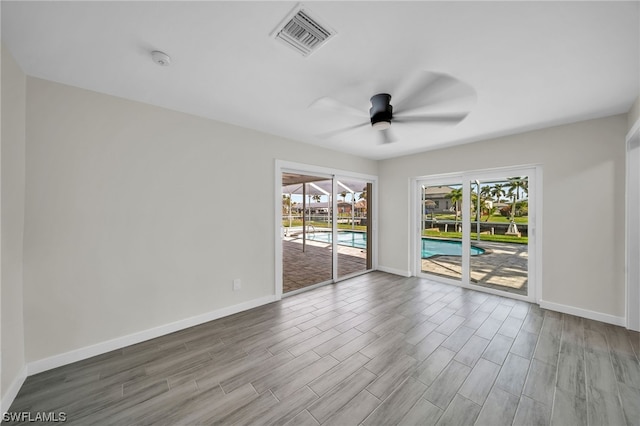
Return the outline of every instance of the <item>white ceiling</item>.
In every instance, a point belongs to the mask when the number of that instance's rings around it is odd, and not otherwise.
[[[198,115],[374,159],[381,159],[566,123],[627,112],[639,93],[640,65],[640,2],[303,2],[308,10],[338,34],[306,59],[269,36],[296,4],[292,2],[56,2],[2,2],[2,40],[28,75]],[[370,126],[329,139],[317,135],[368,120],[369,97],[378,92],[395,93],[423,70],[451,75],[475,89],[475,100],[465,121],[447,128],[401,123],[391,125],[399,141],[391,144],[379,144]],[[362,111],[362,119],[310,105],[325,96],[339,99]],[[170,54],[173,63],[163,68],[151,61],[150,52],[157,49]],[[456,109],[444,101],[431,107],[431,112],[447,112]]]

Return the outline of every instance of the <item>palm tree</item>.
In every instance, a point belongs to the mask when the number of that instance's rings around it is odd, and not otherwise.
[[[291,201],[291,196],[289,195],[283,194],[282,199],[283,197],[282,203],[283,201],[283,214],[287,214],[288,216],[289,221],[289,225],[286,232],[286,236],[288,233],[291,228],[292,224],[292,220],[291,211],[292,207],[296,205],[296,203]]]
[[[508,178],[509,183],[509,191],[515,191],[517,196],[518,200],[522,198],[520,193],[528,194],[528,179],[525,175],[525,177]]]
[[[358,197],[358,200],[367,199],[367,187],[365,186],[362,190]]]
[[[509,188],[507,194],[512,197],[513,200],[509,227],[506,234],[515,234],[519,235],[515,221],[516,204],[520,196],[520,192],[521,190],[526,193],[528,193],[528,186],[527,177],[515,177],[507,179]]]
[[[471,195],[470,212],[475,214],[475,221],[478,221],[481,213],[481,207],[477,208],[478,204],[482,203],[482,197],[480,197],[480,203],[479,202],[478,196],[476,192],[472,190]]]
[[[497,209],[497,207],[493,206],[492,207],[487,209],[487,217],[485,221],[486,222],[488,222],[491,216],[492,216],[496,213]]]
[[[458,227],[459,207],[458,203],[462,201],[462,188],[456,188],[458,189],[453,189],[450,193],[445,196],[450,199],[453,204],[454,202],[455,208],[455,226],[457,231]]]
[[[513,221],[515,216],[516,208],[516,202],[520,199],[521,191],[528,194],[528,182],[527,177],[516,177],[512,178],[507,178],[509,187],[507,193],[513,199],[511,217],[511,221]]]
[[[476,221],[481,221],[481,216],[484,210],[486,210],[486,202],[490,195],[491,187],[485,185],[480,188],[480,198],[478,202],[478,196],[477,191],[472,190],[471,197],[471,208],[479,211],[475,211]],[[479,206],[479,210],[477,207],[475,206]]]
[[[505,193],[504,188],[502,184],[494,184],[490,191],[491,195],[494,197],[496,202],[499,202],[501,197],[505,195]]]
[[[282,199],[283,207],[283,213],[289,214],[292,204],[291,199],[292,198],[288,195],[283,194],[282,196],[283,200]]]
[[[480,191],[481,211],[480,215],[481,215],[482,211],[483,210],[487,211],[487,201],[490,197],[491,193],[491,187],[487,185],[481,187]],[[481,220],[479,215],[478,220]]]

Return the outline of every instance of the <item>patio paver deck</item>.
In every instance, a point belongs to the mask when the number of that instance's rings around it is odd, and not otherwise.
[[[476,284],[485,287],[493,288],[522,295],[527,295],[528,273],[528,246],[519,244],[484,242],[477,243],[473,240],[472,245],[485,249],[486,253],[471,257],[470,271],[472,284]],[[454,279],[460,279],[462,275],[461,256],[435,256],[427,259],[422,259],[422,271]]]
[[[288,292],[326,281],[331,280],[332,270],[332,244],[314,241],[307,241],[304,253],[302,249],[302,241],[298,238],[286,237],[282,240],[283,246],[283,293]],[[366,270],[366,250],[338,245],[338,276],[342,277],[357,272]]]

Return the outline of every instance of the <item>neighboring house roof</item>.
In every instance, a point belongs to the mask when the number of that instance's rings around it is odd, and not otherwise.
[[[453,188],[446,186],[431,186],[425,188],[423,193],[429,198],[443,198],[453,191]]]

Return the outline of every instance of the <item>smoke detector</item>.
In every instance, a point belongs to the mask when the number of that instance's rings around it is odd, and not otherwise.
[[[304,57],[308,56],[322,46],[332,37],[336,34],[334,30],[324,24],[305,7],[299,4],[285,17],[271,34],[271,37],[275,38],[299,53]]]
[[[165,53],[160,51],[152,51],[151,54],[152,60],[157,64],[161,66],[169,66],[171,62],[171,58]]]

